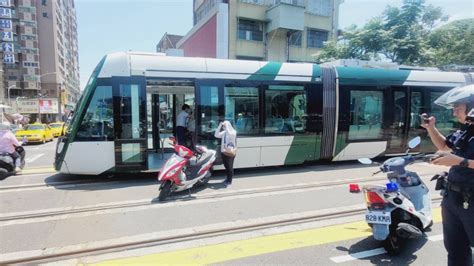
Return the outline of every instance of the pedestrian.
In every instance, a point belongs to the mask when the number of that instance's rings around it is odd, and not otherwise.
[[[0,125],[0,153],[8,153],[14,159],[15,165],[15,169],[16,173],[21,171],[20,165],[21,167],[21,155],[17,152],[15,148],[21,146],[21,145],[18,141],[15,136],[11,131],[11,126],[9,122],[5,122]]]
[[[448,254],[448,265],[453,266],[473,265],[472,258],[472,247],[474,247],[474,107],[473,94],[469,97],[463,97],[452,100],[448,103],[453,109],[453,115],[463,125],[460,129],[446,137],[441,134],[435,126],[436,118],[432,116],[428,118],[424,113],[426,120],[421,124],[427,130],[432,141],[439,150],[440,157],[431,163],[438,165],[450,166],[447,183],[442,203],[442,220],[443,226],[444,244]]]
[[[215,132],[215,138],[221,138],[221,154],[222,158],[226,171],[227,178],[224,182],[225,185],[229,185],[232,184],[233,175],[234,171],[233,166],[234,160],[236,155],[237,147],[236,143],[237,133],[229,121],[224,121],[220,123]]]
[[[194,115],[192,110],[189,114],[189,118],[187,124],[187,128],[189,135],[190,140],[191,142],[190,146],[193,150],[194,149],[196,144],[195,133],[195,120]]]
[[[189,115],[189,113],[191,110],[190,106],[186,104],[185,103],[182,107],[182,111],[178,114],[177,118],[177,122],[176,133],[179,146],[180,145],[186,145],[186,140],[185,136],[187,124],[186,125]]]

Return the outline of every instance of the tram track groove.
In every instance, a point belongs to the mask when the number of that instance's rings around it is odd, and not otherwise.
[[[253,222],[255,223],[236,226],[229,226],[222,228],[197,230],[193,228],[192,232],[158,237],[145,240],[135,241],[131,241],[122,243],[91,247],[86,247],[83,244],[69,250],[60,251],[56,253],[46,250],[40,255],[35,255],[25,256],[21,258],[13,258],[0,261],[0,264],[16,264],[45,263],[62,261],[70,259],[75,259],[90,256],[94,256],[131,250],[136,249],[152,247],[163,245],[195,240],[201,240],[207,238],[215,237],[232,234],[237,234],[277,227],[305,224],[325,220],[349,217],[357,215],[362,215],[367,210],[365,206],[349,210],[345,210],[319,214],[314,214],[271,221]],[[440,203],[443,197],[436,197],[432,199],[432,203]]]
[[[282,186],[253,189],[221,192],[223,193],[196,194],[191,198],[188,196],[172,196],[166,201],[160,204],[165,204],[169,202],[178,201],[199,201],[220,198],[224,198],[240,196],[253,195],[276,192],[282,192],[296,190],[300,190],[322,188],[328,188],[347,184],[355,182],[364,183],[378,181],[386,179],[385,177],[372,177],[370,178],[360,178],[344,180],[339,180],[324,182],[295,184],[291,186]],[[27,214],[17,214],[13,215],[5,214],[0,214],[0,222],[7,222],[57,216],[110,210],[117,209],[139,207],[152,205],[161,203],[148,199],[143,200],[138,200],[135,202],[113,204],[115,203],[109,203],[100,205],[79,207],[66,207],[66,210],[40,211],[32,213],[22,212]]]

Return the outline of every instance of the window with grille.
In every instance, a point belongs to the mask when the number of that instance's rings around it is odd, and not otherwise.
[[[316,30],[312,29],[308,29],[307,36],[308,34],[307,41],[307,45],[308,47],[317,48],[322,48],[324,45],[324,41],[325,43],[328,39],[328,32],[326,31]]]
[[[289,45],[294,46],[301,46],[302,44],[302,31],[296,31],[292,33],[291,34],[289,40]]]
[[[239,19],[238,22],[238,39],[242,40],[263,41],[263,24],[262,22],[243,19]]]

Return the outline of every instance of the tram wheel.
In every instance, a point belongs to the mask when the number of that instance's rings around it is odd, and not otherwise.
[[[160,201],[164,201],[170,194],[171,192],[172,182],[170,181],[166,181],[161,187],[160,192],[158,197]]]

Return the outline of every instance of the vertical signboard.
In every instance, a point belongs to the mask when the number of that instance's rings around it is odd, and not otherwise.
[[[3,61],[6,64],[15,64],[15,56],[14,45],[13,40],[14,42],[13,29],[12,15],[11,4],[11,0],[0,0],[0,36],[1,46],[4,54]]]

